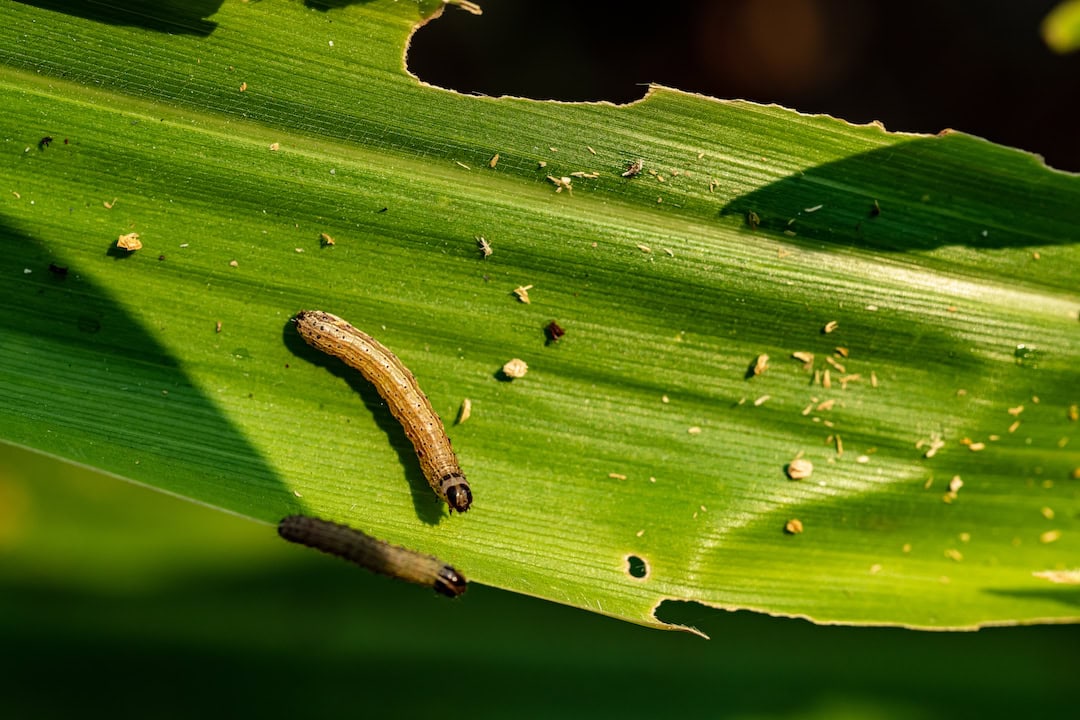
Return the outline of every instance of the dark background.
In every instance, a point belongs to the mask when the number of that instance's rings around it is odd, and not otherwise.
[[[859,124],[880,119],[889,130],[934,133],[949,127],[1043,155],[1052,167],[1080,172],[1080,136],[1077,132],[1077,112],[1080,108],[1080,53],[1062,56],[1052,53],[1041,40],[1039,24],[1057,0],[998,0],[935,2],[928,0],[677,0],[659,3],[482,0],[484,15],[477,17],[452,7],[414,35],[408,68],[426,82],[463,92],[573,101],[606,100],[623,104],[640,98],[649,82],[713,96],[776,103],[804,112],[830,114]]]

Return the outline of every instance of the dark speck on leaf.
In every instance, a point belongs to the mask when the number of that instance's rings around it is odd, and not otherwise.
[[[556,342],[565,335],[565,329],[560,326],[557,322],[553,320],[544,328],[545,334],[547,338],[547,343],[550,344]]]
[[[40,139],[38,143],[39,149],[43,150],[48,147],[53,140],[52,136],[45,136]]]
[[[98,333],[101,329],[101,324],[97,319],[87,316],[80,316],[77,320],[77,326],[80,331],[91,334]]]
[[[55,263],[50,263],[48,269],[50,273],[57,277],[62,279],[67,277],[69,271],[68,267],[60,266]]]

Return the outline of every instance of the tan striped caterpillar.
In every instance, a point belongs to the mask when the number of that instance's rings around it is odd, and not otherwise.
[[[436,494],[447,503],[452,511],[465,512],[472,503],[471,489],[463,474],[442,423],[428,399],[420,389],[413,375],[390,350],[370,336],[357,329],[341,318],[322,311],[301,311],[294,317],[298,332],[309,345],[341,360],[361,373],[365,379],[373,384],[393,415],[403,427],[418,456],[423,474]]]
[[[282,519],[278,526],[278,534],[287,541],[304,545],[345,559],[374,572],[428,587],[448,597],[457,597],[467,590],[467,582],[463,576],[450,566],[436,558],[378,540],[350,527],[308,516],[294,515]]]

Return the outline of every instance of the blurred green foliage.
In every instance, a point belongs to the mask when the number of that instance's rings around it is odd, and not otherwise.
[[[1042,26],[1042,32],[1044,40],[1051,49],[1059,53],[1067,53],[1080,49],[1080,0],[1065,0],[1057,5],[1046,17]]]

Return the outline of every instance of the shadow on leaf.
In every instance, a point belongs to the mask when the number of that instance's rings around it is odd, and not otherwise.
[[[21,288],[4,294],[0,314],[0,366],[4,367],[5,400],[0,405],[0,421],[7,427],[4,439],[179,494],[272,520],[304,509],[255,449],[188,376],[166,349],[103,290],[81,273],[77,263],[47,249],[48,243],[0,219],[0,239],[6,250],[0,257],[0,274]],[[265,505],[252,506],[252,497],[272,497],[277,516],[269,518]],[[175,477],[173,465],[180,456],[191,471]]]
[[[978,138],[955,132],[928,138],[921,138],[812,167],[732,200],[719,211],[721,216],[739,215],[746,219],[747,232],[783,233],[793,243],[819,247],[828,244],[898,252],[927,250],[950,245],[982,250],[1075,243],[1073,199],[1080,177],[1046,169],[1034,155],[993,145]],[[1041,208],[1043,214],[1018,226],[1015,217],[1001,208]],[[989,152],[994,164],[987,165]]]
[[[63,0],[16,0],[21,3],[90,20],[119,26],[138,27],[164,33],[205,36],[211,35],[218,24],[204,19],[218,12],[223,0],[127,0],[122,3],[111,3],[98,0],[83,0],[79,2],[70,2]]]

